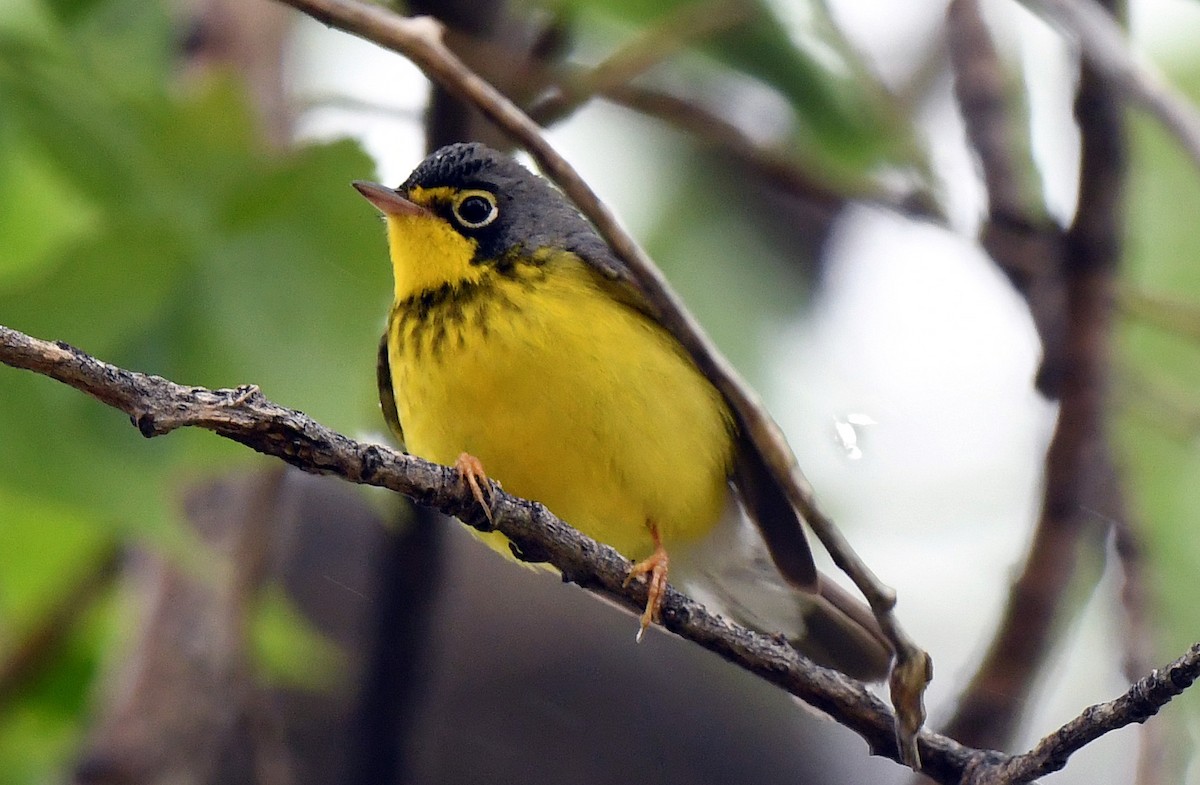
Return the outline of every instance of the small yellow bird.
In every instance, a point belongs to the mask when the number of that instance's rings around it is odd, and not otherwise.
[[[457,466],[482,502],[478,483],[487,473],[512,494],[541,502],[565,521],[637,562],[629,577],[648,576],[650,598],[641,621],[642,631],[656,619],[669,570],[675,584],[716,610],[766,632],[782,632],[813,658],[859,676],[877,678],[885,672],[891,654],[866,608],[817,575],[797,516],[768,475],[756,452],[740,439],[726,402],[671,334],[658,321],[627,268],[561,194],[510,158],[479,144],[455,144],[429,155],[396,190],[360,180],[354,186],[384,214],[394,277],[394,300],[379,350],[378,379],[384,416],[406,450],[430,461]],[[485,536],[498,551],[510,551],[499,532]]]

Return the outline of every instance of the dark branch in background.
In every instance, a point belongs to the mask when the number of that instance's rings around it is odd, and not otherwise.
[[[464,62],[468,68],[516,102],[525,102],[542,91],[545,78],[541,60],[542,35],[555,35],[554,20],[546,31],[531,19],[533,14],[521,14],[506,0],[414,0],[406,6],[413,16],[430,15],[445,25],[445,46]],[[511,148],[512,140],[474,106],[434,79],[424,121],[426,149],[430,152],[450,143],[468,140],[481,141],[503,151]]]
[[[94,603],[113,583],[118,573],[121,551],[114,543],[104,545],[104,551],[91,559],[47,611],[42,613],[33,629],[24,633],[6,652],[0,663],[0,706],[7,704],[20,689],[53,663],[53,657],[84,616],[94,607]]]
[[[1006,142],[1005,98],[999,63],[972,0],[956,0],[950,14],[957,78],[957,87],[972,142],[983,161],[991,209],[982,242],[1028,301],[1045,350],[1038,387],[1061,403],[1056,430],[1046,458],[1044,504],[1022,572],[1015,581],[993,641],[945,730],[972,745],[1000,748],[1010,745],[1036,673],[1053,645],[1081,546],[1101,549],[1107,521],[1126,518],[1104,427],[1113,277],[1118,259],[1124,175],[1124,135],[1115,93],[1089,66],[1083,68],[1075,109],[1082,145],[1078,209],[1072,226],[1064,233],[1055,231],[1022,199],[1016,181],[1011,142]]]
[[[785,493],[829,553],[836,565],[852,579],[869,603],[896,655],[890,681],[905,758],[916,764],[913,736],[924,720],[923,693],[932,671],[929,656],[903,631],[893,612],[896,602],[895,592],[883,584],[854,551],[816,502],[815,495],[780,430],[753,391],[715,347],[654,264],[582,178],[548,143],[537,124],[514,104],[469,69],[442,44],[440,24],[428,18],[408,19],[356,0],[280,0],[319,20],[405,55],[432,80],[474,106],[523,145],[543,170],[589,219],[612,249],[628,266],[664,326],[681,342],[708,378],[719,388],[735,413],[741,431],[750,440]]]
[[[925,194],[908,194],[874,182],[836,183],[825,182],[783,150],[773,149],[754,140],[733,123],[684,98],[671,94],[631,85],[619,85],[605,89],[603,96],[619,105],[659,120],[689,135],[701,144],[717,148],[736,159],[738,166],[745,166],[782,192],[806,199],[831,212],[839,210],[850,200],[867,202],[927,220],[943,220],[940,210]]]
[[[954,89],[969,140],[981,166],[988,198],[989,220],[996,221],[1000,216],[1031,223],[1043,212],[1032,203],[1023,184],[1023,170],[1030,169],[1031,161],[1016,161],[1018,147],[1011,119],[1005,72],[981,13],[978,0],[954,0],[947,9],[946,38],[955,79]],[[999,261],[1005,267],[1028,263],[1027,259],[1016,257]]]
[[[1063,242],[1061,229],[1050,222],[1033,188],[1025,186],[1035,169],[1033,162],[1017,152],[1026,148],[1017,141],[1018,128],[1014,122],[1003,67],[976,0],[956,0],[947,8],[946,35],[955,81],[953,85],[970,144],[980,163],[988,200],[988,211],[980,236],[981,245],[1026,300],[1043,347],[1044,357],[1036,386],[1048,397],[1058,397],[1057,383],[1062,374],[1065,297],[1060,262]]]
[[[562,84],[556,85],[527,108],[528,115],[544,125],[549,125],[571,114],[596,95],[627,86],[636,78],[692,44],[731,28],[747,20],[754,9],[739,0],[705,0],[701,3],[680,6],[657,21],[595,67],[569,74]]]
[[[142,434],[151,438],[182,427],[201,427],[311,473],[336,475],[350,481],[391,489],[485,531],[493,527],[455,471],[378,445],[362,444],[328,429],[302,413],[270,403],[254,385],[218,390],[187,386],[109,365],[65,344],[42,341],[0,325],[0,362],[39,373],[67,384],[128,415]],[[704,607],[668,587],[663,606],[663,626],[799,697],[860,735],[874,753],[900,761],[891,712],[864,684],[808,661],[781,638],[753,632],[709,613]],[[1199,643],[1184,658],[1138,682],[1124,697],[1088,710],[1023,755],[1011,756],[967,747],[947,737],[923,730],[916,736],[925,774],[941,783],[1022,783],[1060,768],[1072,753],[1108,731],[1148,718],[1193,682],[1200,672]],[[569,580],[637,611],[645,605],[645,583],[624,584],[631,564],[613,550],[578,533],[538,504],[518,499],[493,486],[494,526],[512,541],[519,555],[528,560],[549,561]]]

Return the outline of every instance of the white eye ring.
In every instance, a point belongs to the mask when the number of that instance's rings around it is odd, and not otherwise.
[[[452,207],[455,219],[465,228],[478,229],[491,224],[498,216],[499,212],[495,197],[492,193],[482,190],[465,190],[455,196]]]

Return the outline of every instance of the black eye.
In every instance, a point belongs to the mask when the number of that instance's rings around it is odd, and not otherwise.
[[[491,193],[476,190],[463,192],[454,200],[454,214],[457,220],[466,228],[475,229],[481,228],[493,222],[498,215],[498,208],[494,197]]]

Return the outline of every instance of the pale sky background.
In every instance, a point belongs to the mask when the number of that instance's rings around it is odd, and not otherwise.
[[[956,233],[862,206],[846,211],[828,245],[828,274],[821,295],[780,334],[763,337],[778,360],[762,391],[820,496],[866,562],[900,594],[899,615],[911,634],[931,651],[937,668],[929,703],[935,728],[988,640],[1037,513],[1042,459],[1056,411],[1031,388],[1040,350],[1024,304],[972,240],[984,200],[950,99],[922,118]],[[324,108],[308,111],[301,124],[301,135],[320,138],[349,134],[359,137],[377,159],[384,182],[399,183],[423,156],[419,115],[425,100],[424,80],[406,60],[306,21],[295,59],[295,90],[299,96],[348,95],[413,113],[408,118]],[[986,14],[1003,34],[1004,51],[1023,58],[1031,94],[1034,154],[1043,170],[1047,203],[1062,221],[1073,211],[1078,142],[1070,116],[1071,58],[1060,36],[1014,1],[985,0]],[[1075,715],[1089,703],[1112,698],[1126,687],[1118,669],[1115,581],[1105,580],[1060,655],[1030,721],[1028,743]],[[636,233],[650,229],[660,194],[647,193],[636,172],[660,152],[642,143],[648,136],[605,110],[587,110],[550,137]],[[894,0],[837,0],[830,3],[836,17],[881,73],[902,80],[943,16],[943,2],[905,2],[900,14]],[[1200,35],[1200,4],[1183,0],[1134,0],[1131,13],[1138,44],[1161,64],[1192,50]],[[1131,782],[1135,732],[1128,728],[1092,745],[1047,783]],[[856,428],[861,457],[854,457],[835,437],[835,424],[856,415],[874,422]]]

